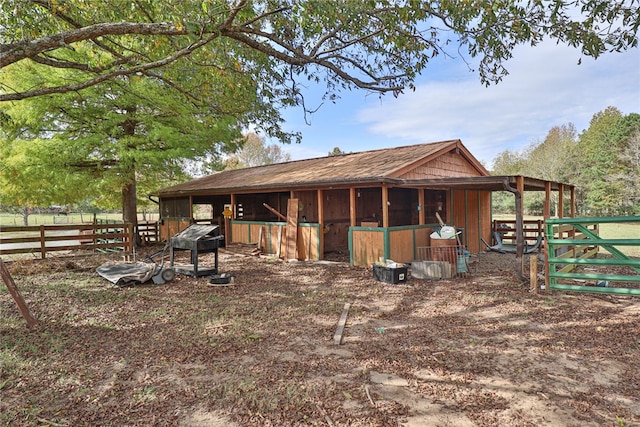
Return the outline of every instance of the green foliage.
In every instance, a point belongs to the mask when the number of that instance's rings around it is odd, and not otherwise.
[[[606,215],[631,214],[640,212],[640,203],[638,199],[637,182],[632,178],[640,176],[640,165],[633,161],[633,153],[634,139],[640,131],[640,115],[636,113],[625,116],[615,107],[610,107],[594,115],[588,128],[581,134],[577,145],[578,153],[573,179],[584,196],[584,211],[594,215]]]
[[[339,155],[346,154],[346,153],[342,151],[339,147],[334,147],[333,150],[328,153],[328,156],[335,156]]]
[[[584,215],[625,215],[640,213],[640,191],[637,184],[640,180],[640,114],[634,113],[624,116],[616,107],[609,107],[602,111],[594,114],[588,129],[577,135],[573,124],[558,126],[551,129],[544,140],[530,145],[520,152],[504,151],[493,160],[493,175],[522,175],[576,185],[576,202],[578,213]],[[493,208],[500,213],[512,213],[513,207],[512,196],[507,193],[493,193]],[[541,201],[542,195],[531,194],[525,198],[525,212],[532,214],[540,214],[542,209]],[[558,203],[556,194],[552,193],[552,215],[557,209]]]
[[[265,139],[255,133],[251,132],[244,136],[241,141],[241,148],[235,154],[224,160],[223,165],[225,169],[235,169],[253,167],[263,165],[286,162],[291,160],[291,156],[282,150],[281,146],[274,144],[265,144]]]
[[[6,121],[0,132],[0,142],[4,163],[0,176],[3,184],[2,197],[5,203],[39,206],[55,203],[73,203],[97,195],[96,204],[102,207],[122,207],[121,193],[126,186],[135,183],[140,194],[138,203],[149,203],[145,195],[168,183],[186,179],[183,169],[185,160],[219,156],[237,149],[236,139],[241,135],[241,128],[264,109],[270,111],[272,107],[258,101],[250,77],[234,72],[226,74],[212,68],[211,72],[187,74],[182,62],[177,62],[165,69],[162,78],[151,79],[136,75],[84,90],[50,97],[33,98],[2,106]],[[3,72],[7,82],[16,88],[36,85],[48,68],[36,63],[21,63]],[[62,78],[72,78],[66,71],[58,71]],[[169,79],[180,84],[180,88],[168,83]]]
[[[8,0],[0,3],[0,101],[21,101],[0,106],[1,141],[4,165],[0,173],[3,199],[26,204],[44,204],[50,199],[60,203],[82,200],[88,194],[100,194],[99,205],[116,206],[116,195],[122,193],[124,207],[131,203],[131,192],[147,192],[184,177],[184,167],[202,158],[220,167],[222,155],[236,152],[241,130],[250,127],[282,142],[300,141],[300,134],[289,134],[282,129],[282,108],[300,105],[306,113],[314,110],[305,104],[303,81],[325,84],[325,100],[333,101],[342,90],[357,88],[396,95],[413,87],[416,76],[425,70],[433,56],[464,53],[479,60],[478,76],[484,84],[500,81],[507,73],[504,65],[518,44],[536,44],[546,37],[580,48],[584,55],[596,57],[608,51],[617,51],[637,46],[640,15],[636,2],[583,1],[578,12],[573,1],[497,2],[490,0],[424,2],[287,0],[249,1],[206,0],[202,1],[107,0],[97,7],[94,0],[42,1]],[[609,158],[595,170],[586,172],[583,181],[598,176],[614,158]],[[584,142],[591,152],[595,145]]]
[[[585,1],[577,10],[575,2],[563,0],[518,2],[498,2],[490,0],[424,2],[370,1],[270,0],[266,2],[213,0],[197,1],[107,0],[97,9],[94,0],[35,2],[20,0],[8,0],[0,3],[0,26],[3,30],[0,49],[7,54],[0,61],[0,68],[29,59],[74,71],[74,79],[64,82],[43,80],[43,86],[18,89],[5,85],[0,100],[10,100],[80,89],[114,79],[160,69],[177,60],[202,51],[222,53],[217,63],[193,61],[192,66],[218,66],[224,57],[230,66],[252,75],[261,87],[260,94],[282,105],[304,105],[298,81],[324,82],[327,87],[327,99],[334,99],[339,89],[356,87],[395,94],[412,87],[416,76],[424,70],[432,58],[439,55],[458,55],[461,51],[479,59],[479,76],[483,83],[497,82],[507,74],[504,64],[519,44],[535,45],[546,37],[581,49],[583,55],[596,57],[608,51],[619,51],[637,45],[640,16],[635,2]],[[77,52],[78,43],[90,48],[84,52]]]

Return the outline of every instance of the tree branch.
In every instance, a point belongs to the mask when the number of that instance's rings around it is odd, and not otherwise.
[[[106,35],[124,35],[128,34],[147,35],[186,35],[187,31],[185,27],[171,23],[135,23],[124,22],[120,23],[100,23],[58,34],[33,40],[26,39],[15,43],[0,45],[0,68],[1,68],[24,59],[29,58],[49,50],[67,46],[71,43],[87,40]]]
[[[126,76],[152,69],[161,67],[173,62],[180,58],[188,55],[205,44],[218,37],[218,35],[211,35],[210,37],[201,40],[185,48],[180,50],[169,56],[160,60],[127,69],[120,69],[109,72],[88,80],[81,83],[50,87],[21,92],[5,94],[0,94],[0,102],[19,100],[39,96],[57,93],[63,93],[81,90],[113,78],[121,76]]]

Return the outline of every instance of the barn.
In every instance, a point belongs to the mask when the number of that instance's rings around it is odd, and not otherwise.
[[[382,257],[400,262],[412,262],[420,248],[431,246],[430,237],[440,218],[459,229],[462,245],[473,254],[484,249],[482,240],[490,242],[492,235],[491,191],[507,191],[514,194],[518,230],[522,235],[522,197],[525,191],[545,191],[545,213],[548,217],[551,191],[559,191],[561,205],[565,188],[571,189],[571,212],[573,217],[573,186],[521,176],[492,176],[458,139],[352,153],[220,172],[162,189],[156,193],[160,206],[161,238],[166,239],[195,221],[194,214],[199,205],[205,205],[211,216],[203,221],[218,224],[228,243],[258,243],[263,251],[287,258],[318,260],[333,252],[348,253],[352,265],[369,266]],[[518,254],[522,254],[523,241],[518,241]]]

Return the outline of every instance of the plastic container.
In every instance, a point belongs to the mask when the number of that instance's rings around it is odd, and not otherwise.
[[[404,283],[407,280],[408,270],[407,266],[397,267],[393,268],[374,264],[373,269],[373,275],[376,280],[392,284]]]

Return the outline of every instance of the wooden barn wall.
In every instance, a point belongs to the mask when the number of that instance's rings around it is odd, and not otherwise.
[[[425,164],[420,166],[405,174],[401,178],[408,179],[444,178],[458,177],[481,176],[481,174],[462,156],[453,152],[449,152]]]
[[[178,233],[186,228],[192,224],[190,218],[163,218],[160,222],[159,228],[160,240],[163,241],[169,241],[171,237]]]
[[[351,264],[358,266],[369,266],[378,261],[381,257],[385,258],[385,240],[386,228],[381,228],[377,229],[371,228],[354,229],[351,232],[351,244],[350,249]]]
[[[405,229],[391,230],[389,233],[389,247],[390,259],[398,262],[409,263],[417,259],[417,247],[426,246],[430,246],[430,235],[432,231],[432,227],[424,228],[412,228]]]
[[[324,243],[325,251],[328,252],[339,250],[346,250],[348,247],[348,233],[350,225],[349,189],[340,189],[338,190],[325,190],[323,193],[323,202],[324,216],[326,231],[324,235]]]
[[[389,226],[391,227],[395,226],[414,225],[418,224],[419,221],[417,208],[418,204],[418,189],[391,188],[389,191]]]
[[[294,191],[294,198],[298,198],[299,202],[298,222],[303,222],[318,223],[318,199],[316,190],[312,190],[308,191]],[[282,213],[286,215],[286,211]]]
[[[357,219],[356,224],[360,226],[363,222],[372,223],[376,222],[381,226],[382,218],[382,192],[380,188],[356,188],[356,215]]]
[[[481,235],[486,242],[490,242],[492,235],[492,217],[491,192],[487,191],[480,191],[481,209],[480,213],[481,217]],[[484,245],[479,241],[479,251],[485,249]]]
[[[234,220],[231,224],[232,233],[230,243],[253,244],[258,244],[261,235],[260,230],[262,228],[262,240],[260,246],[263,252],[272,255],[280,254],[283,256],[285,252],[286,240],[286,222],[262,222],[242,221]],[[318,224],[298,224],[297,249],[296,258],[303,260],[320,260],[319,245],[320,228]],[[278,243],[281,249],[278,252]]]
[[[410,263],[416,259],[418,247],[430,246],[430,235],[433,229],[431,225],[414,225],[410,226],[383,228],[361,227],[353,227],[350,232],[350,242],[351,264],[359,266],[369,266],[378,261],[381,257],[403,263]]]
[[[462,244],[472,253],[478,253],[484,249],[480,240],[481,237],[489,241],[491,233],[491,201],[490,192],[486,191],[464,190],[452,190],[453,215],[452,220],[454,226],[463,229]]]

